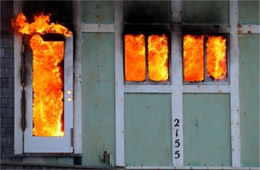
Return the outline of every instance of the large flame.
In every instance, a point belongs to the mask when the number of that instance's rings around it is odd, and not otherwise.
[[[185,82],[202,81],[204,80],[204,36],[186,35],[184,37],[183,47],[184,67],[184,80]]]
[[[145,36],[142,34],[136,35],[129,34],[125,35],[125,80],[128,81],[144,81],[146,78],[145,72],[146,68],[145,55]]]
[[[64,135],[62,118],[63,114],[63,70],[61,66],[64,56],[64,41],[52,41],[48,42],[43,40],[39,35],[34,35],[30,40],[30,45],[33,50],[33,93],[34,91],[33,100],[33,124],[34,122],[33,135],[36,136],[62,136]]]
[[[12,25],[15,29],[18,32],[23,34],[30,35],[37,33],[41,34],[52,33],[57,33],[62,34],[68,37],[72,35],[72,32],[71,32],[65,27],[59,24],[51,23],[50,22],[50,14],[48,15],[44,15],[42,12],[40,15],[36,16],[34,16],[34,22],[30,23],[28,23],[27,19],[23,13],[20,13],[15,20],[12,20]]]
[[[164,81],[168,80],[168,40],[166,36],[164,35],[152,35],[148,37],[148,67],[149,79],[153,81]]]
[[[46,15],[42,14],[34,17],[34,22],[28,23],[27,19],[21,12],[16,19],[12,21],[12,25],[17,32],[27,35],[31,35],[30,42],[30,46],[32,50],[33,54],[33,82],[32,80],[33,87],[33,129],[32,131],[34,136],[64,136],[64,120],[63,116],[64,108],[63,100],[64,95],[63,90],[63,69],[62,64],[64,57],[64,41],[44,41],[39,34],[54,33],[62,34],[68,37],[72,34],[67,28],[59,24],[50,23],[50,15]]]
[[[218,80],[226,78],[227,69],[226,58],[226,39],[222,36],[209,36],[206,44],[207,50],[207,77],[213,76],[212,77],[216,80]]]

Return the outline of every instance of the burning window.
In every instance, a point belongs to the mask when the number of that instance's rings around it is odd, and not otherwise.
[[[193,82],[214,81],[227,81],[227,38],[222,35],[185,35],[183,39],[183,56],[184,78],[184,82]]]
[[[138,34],[126,34],[124,37],[124,41],[125,45],[124,49],[125,55],[125,81],[130,82],[137,82],[152,81],[157,82],[168,81],[169,77],[168,60],[168,37],[164,34],[160,35],[154,34],[150,35]]]

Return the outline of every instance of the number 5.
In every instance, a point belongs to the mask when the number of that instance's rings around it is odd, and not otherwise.
[[[177,160],[180,156],[179,150],[175,151],[175,157]]]
[[[178,139],[176,140],[175,141],[175,147],[179,147],[180,146],[180,142],[179,141],[181,140]]]

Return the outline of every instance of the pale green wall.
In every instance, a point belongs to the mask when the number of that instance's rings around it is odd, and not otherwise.
[[[115,59],[114,43],[115,45],[114,33],[82,33],[82,104],[82,125],[83,127],[82,134],[83,156],[82,161],[83,165],[94,166],[106,166],[99,159],[103,154],[104,151],[108,151],[112,154],[111,158],[112,160],[111,164],[114,165],[115,155],[115,90],[114,57]]]
[[[183,0],[183,4],[182,2],[183,7],[182,9],[183,23],[189,23],[208,24],[228,24],[229,22],[229,2],[226,0],[214,0],[216,1],[210,0]]]
[[[239,23],[242,24],[260,24],[260,15],[259,11],[260,7],[260,3],[259,0],[243,0],[239,0]]]
[[[106,166],[98,159],[102,154],[106,150],[112,153],[112,165],[115,165],[115,137],[114,64],[114,33],[82,33],[82,87],[83,115],[82,119],[83,127],[82,141],[83,149],[83,165],[92,166]],[[184,94],[183,102],[184,130],[184,163],[188,166],[231,166],[230,101],[228,94]],[[125,151],[126,165],[171,166],[171,158],[171,98],[169,94],[125,94]],[[240,39],[240,81],[241,125],[241,160],[243,166],[259,166],[259,96],[257,96],[259,89],[259,35],[242,35]],[[183,1],[183,10],[182,12],[184,23],[221,24],[228,24],[229,20],[229,1]],[[125,22],[131,22],[131,18],[127,17],[127,13],[134,13],[134,5],[139,4],[142,8],[136,12],[142,13],[141,17],[139,21],[144,21],[147,15],[147,23],[169,23],[170,15],[169,9],[170,5],[169,1],[155,1],[150,4],[146,2],[132,2],[126,1],[123,6],[125,11],[124,16]],[[109,24],[114,23],[114,2],[110,1],[83,1],[81,4],[82,18],[80,22],[90,24]],[[255,6],[256,2],[252,4],[239,2],[239,19],[241,24],[259,24],[259,16],[255,15],[260,11]],[[154,13],[144,7],[149,7],[157,10],[158,14],[154,18]]]
[[[184,138],[184,164],[187,166],[231,166],[231,136],[230,129],[231,131],[230,118],[230,98],[229,94],[184,94],[183,99],[183,116]]]
[[[93,1],[89,0],[85,0],[81,2],[81,20],[83,23],[94,24],[110,24],[114,23],[114,1],[108,1],[110,0],[104,1],[98,1],[100,0]]]
[[[126,94],[125,97],[125,153],[126,165],[135,166],[172,166],[171,159],[171,120],[171,94]]]
[[[240,35],[239,42],[240,50],[240,74],[239,79],[240,85],[239,83],[240,91],[240,112],[241,142],[241,160],[243,166],[255,166],[260,167],[260,156],[259,158],[260,150],[259,146],[260,142],[260,132],[259,127],[260,121],[259,114],[259,57],[259,38],[260,38],[259,34],[255,34],[251,35]]]

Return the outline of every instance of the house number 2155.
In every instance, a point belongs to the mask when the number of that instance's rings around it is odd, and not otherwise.
[[[176,149],[174,155],[175,153],[175,159],[181,158],[180,157],[180,149],[179,151],[180,143],[180,139],[178,139],[179,137],[179,133],[178,135],[179,131],[179,127],[180,127],[179,123],[180,123],[179,119],[175,119],[174,121],[175,133],[175,140],[176,138],[174,146]]]

